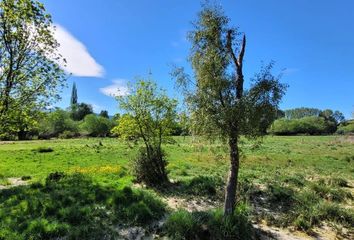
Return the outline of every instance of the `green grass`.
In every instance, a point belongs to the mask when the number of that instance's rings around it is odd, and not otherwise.
[[[354,180],[354,149],[353,140],[339,136],[302,136],[280,137],[269,136],[264,138],[262,143],[243,140],[239,190],[239,200],[248,204],[251,208],[257,206],[257,209],[271,209],[271,212],[251,211],[252,218],[265,220],[270,224],[285,226],[292,226],[300,230],[306,231],[325,222],[346,227],[353,225],[353,212],[352,208]],[[52,172],[62,172],[70,176],[77,173],[89,179],[95,187],[114,189],[111,191],[122,191],[127,187],[132,187],[134,178],[130,174],[130,163],[136,154],[138,147],[131,148],[120,140],[111,138],[99,139],[83,139],[33,141],[0,143],[0,185],[7,185],[9,177],[24,178],[35,185],[40,182],[39,190],[23,187],[13,195],[26,193],[43,197],[41,191],[47,188],[46,178]],[[222,202],[224,185],[229,165],[227,146],[219,142],[210,143],[202,139],[187,137],[177,137],[176,143],[163,146],[167,154],[169,176],[176,184],[171,188],[156,194],[166,196],[177,195],[191,198],[206,197]],[[29,224],[35,229],[41,229],[46,232],[67,230],[66,223],[59,222],[58,217],[48,219],[44,214],[41,219],[35,216],[29,220],[38,221]],[[125,214],[139,223],[146,223],[146,217],[155,214],[155,210],[139,200],[131,206]],[[2,197],[0,201],[0,209],[9,209],[8,202],[11,198]],[[184,213],[180,213],[176,218],[192,219]],[[15,207],[22,209],[20,201]],[[93,205],[101,202],[95,198]],[[88,208],[92,207],[89,203]]]

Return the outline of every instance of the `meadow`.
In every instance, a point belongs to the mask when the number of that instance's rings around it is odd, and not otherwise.
[[[175,137],[173,142],[164,145],[169,163],[167,167],[172,186],[164,189],[146,189],[141,185],[135,183],[131,171],[130,163],[136,154],[138,147],[114,138],[98,138],[10,142],[0,142],[0,185],[6,189],[1,190],[0,201],[0,239],[8,239],[9,233],[15,239],[24,239],[37,233],[33,239],[43,239],[65,235],[70,232],[72,238],[91,231],[89,222],[94,226],[98,217],[107,231],[115,232],[115,224],[146,226],[151,226],[151,221],[160,219],[166,212],[171,213],[166,226],[158,230],[160,234],[172,236],[172,239],[188,239],[189,234],[195,234],[197,227],[192,221],[199,221],[191,211],[199,212],[208,211],[222,206],[224,184],[228,169],[228,150],[226,145],[220,142],[209,142],[202,138],[184,137]],[[261,141],[242,140],[242,154],[238,200],[240,205],[247,206],[249,217],[253,223],[282,227],[304,232],[311,235],[316,234],[316,229],[328,225],[339,237],[348,238],[353,237],[354,214],[353,210],[354,164],[354,141],[353,137],[333,136],[267,136]],[[17,178],[26,182],[25,186],[11,186],[11,178]],[[76,211],[81,216],[67,221],[68,215]],[[190,221],[190,225],[174,229],[179,221],[186,225],[186,218]],[[107,210],[101,212],[98,206],[103,204]],[[107,212],[116,212],[114,219]],[[16,218],[6,218],[6,216],[17,214]]]

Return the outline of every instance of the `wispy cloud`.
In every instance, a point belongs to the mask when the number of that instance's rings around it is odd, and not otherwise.
[[[55,24],[56,31],[54,31],[54,35],[60,45],[59,48],[59,53],[65,58],[67,62],[66,66],[60,63],[64,70],[76,76],[83,77],[102,77],[104,74],[104,68],[99,64],[96,61],[90,54],[85,45],[73,36],[72,34],[59,24]]]
[[[112,84],[103,88],[100,88],[100,92],[108,96],[114,97],[121,96],[125,96],[129,94],[129,89],[127,85],[127,80],[123,79],[117,79],[112,81]]]

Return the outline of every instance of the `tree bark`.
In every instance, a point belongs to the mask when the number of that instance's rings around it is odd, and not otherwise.
[[[238,142],[237,138],[230,138],[229,142],[230,154],[230,169],[227,183],[225,193],[224,214],[226,216],[231,215],[234,211],[236,203],[236,196],[237,186],[239,167],[239,155]]]

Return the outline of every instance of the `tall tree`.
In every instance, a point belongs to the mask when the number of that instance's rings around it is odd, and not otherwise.
[[[198,19],[194,24],[194,30],[190,33],[189,38],[192,45],[190,59],[194,73],[195,81],[186,74],[182,68],[176,68],[173,74],[184,93],[192,114],[192,119],[197,122],[197,132],[212,137],[219,137],[228,142],[230,159],[230,168],[225,193],[224,215],[229,215],[233,213],[236,201],[236,195],[240,158],[239,140],[241,133],[251,138],[255,138],[263,134],[265,126],[269,126],[276,117],[279,103],[285,91],[286,86],[279,83],[278,78],[271,74],[272,64],[264,67],[252,80],[250,89],[244,89],[244,79],[243,68],[246,45],[246,35],[239,39],[240,34],[237,29],[229,26],[229,20],[224,14],[221,8],[213,6],[206,5],[198,15]]]
[[[71,100],[71,106],[76,106],[78,103],[78,99],[77,90],[76,83],[74,82],[72,87]]]
[[[102,110],[99,115],[99,116],[109,119],[109,115],[107,110]]]
[[[38,108],[42,108],[48,105],[59,97],[57,93],[58,87],[63,86],[65,78],[65,74],[59,67],[58,62],[66,62],[57,51],[58,44],[53,35],[53,30],[51,17],[45,10],[44,6],[40,2],[33,0],[2,0],[0,3],[0,120],[2,123],[0,131],[4,131],[15,124],[13,116],[16,112],[29,112],[34,105]]]

